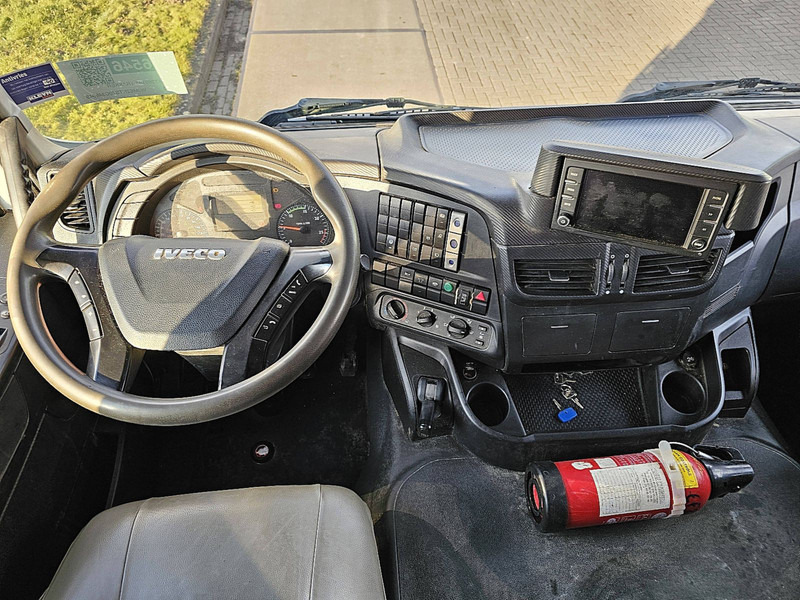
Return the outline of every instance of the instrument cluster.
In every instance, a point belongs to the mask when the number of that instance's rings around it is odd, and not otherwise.
[[[158,238],[226,238],[255,239],[261,237],[278,238],[292,246],[324,246],[332,241],[333,233],[330,223],[307,189],[291,181],[274,179],[255,172],[242,170],[220,173],[198,175],[181,183],[160,200],[155,208],[150,224],[149,233]]]

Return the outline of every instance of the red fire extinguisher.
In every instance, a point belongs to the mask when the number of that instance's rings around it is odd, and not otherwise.
[[[752,480],[754,472],[737,449],[706,446],[691,447],[687,445],[662,441],[657,448],[638,453],[560,462],[533,461],[527,468],[525,479],[528,506],[538,529],[543,532],[676,516],[700,510],[709,499],[740,490]]]

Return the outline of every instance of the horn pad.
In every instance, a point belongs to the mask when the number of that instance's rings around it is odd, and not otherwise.
[[[264,238],[251,241],[232,239],[161,239],[144,236],[133,236],[109,241],[99,248],[98,257],[101,277],[114,316],[123,336],[134,347],[147,350],[196,350],[217,347],[228,341],[243,324],[264,294],[286,258],[290,246],[278,240]]]

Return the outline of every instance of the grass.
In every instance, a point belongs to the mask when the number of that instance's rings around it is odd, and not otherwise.
[[[191,59],[209,0],[0,0],[0,74],[47,62],[111,54],[173,50],[184,78],[189,76]],[[132,98],[81,105],[71,96],[49,101],[25,111],[43,134],[63,139],[86,140],[99,138],[144,121],[173,114],[180,97],[173,95]]]

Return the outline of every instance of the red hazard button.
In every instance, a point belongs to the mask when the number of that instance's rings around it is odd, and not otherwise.
[[[488,308],[488,302],[490,295],[490,290],[478,288],[474,288],[472,295],[470,307],[471,311],[482,315],[486,315]]]

